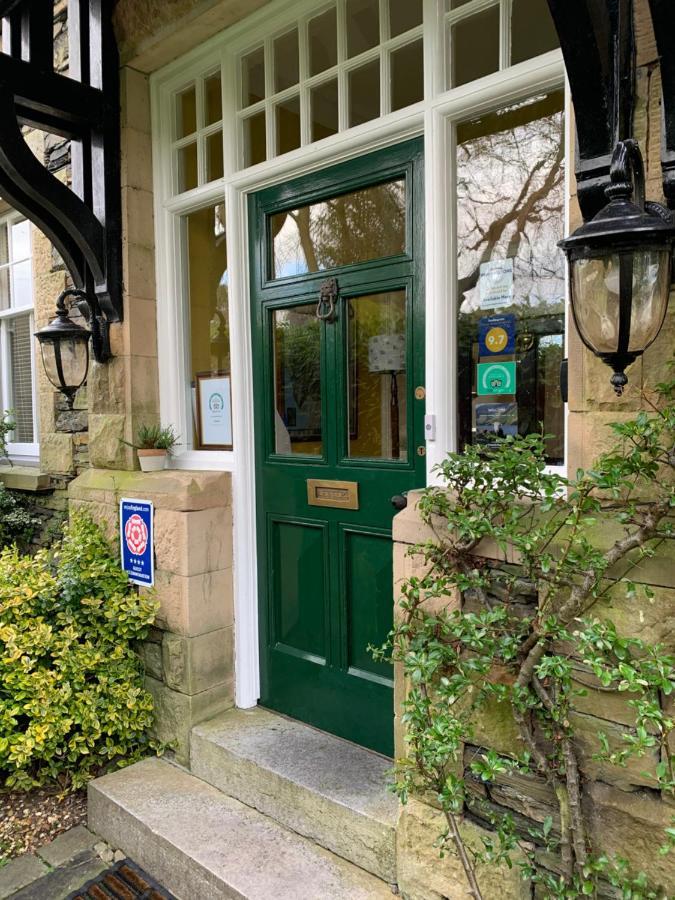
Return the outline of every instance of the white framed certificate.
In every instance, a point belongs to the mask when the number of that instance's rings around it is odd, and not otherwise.
[[[232,429],[231,376],[225,372],[212,373],[196,373],[197,438],[197,450],[231,450],[233,446]]]

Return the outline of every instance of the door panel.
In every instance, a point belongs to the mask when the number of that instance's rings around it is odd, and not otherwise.
[[[272,553],[271,566],[274,573],[272,598],[274,603],[274,643],[299,655],[313,656],[324,662],[326,654],[326,611],[327,587],[325,575],[326,561],[326,527],[322,524],[293,521],[280,521],[271,519],[271,545]]]
[[[345,617],[347,628],[347,666],[351,674],[362,677],[373,674],[388,683],[392,683],[392,665],[374,661],[368,646],[379,646],[383,644],[392,625],[393,594],[392,585],[392,542],[390,533],[378,533],[348,529],[343,529],[344,565],[346,576],[345,600],[346,604]]]
[[[260,193],[250,198],[255,411],[258,521],[268,525],[258,529],[261,621],[261,704],[390,755],[393,751],[392,666],[374,662],[368,647],[384,642],[393,620],[391,496],[425,484],[424,456],[415,450],[423,444],[424,401],[415,398],[414,386],[424,384],[421,207],[422,142],[414,141]],[[325,279],[335,279],[337,288],[329,303],[318,305]]]

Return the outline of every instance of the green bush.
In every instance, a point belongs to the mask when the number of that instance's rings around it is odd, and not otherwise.
[[[26,549],[35,533],[41,525],[41,520],[31,512],[30,505],[24,496],[16,492],[7,489],[4,484],[0,482],[0,549],[15,543],[22,549]]]
[[[104,768],[125,765],[146,754],[155,744],[146,736],[153,720],[152,698],[143,687],[143,666],[134,651],[134,643],[145,637],[156,612],[157,602],[149,596],[138,596],[116,561],[100,529],[89,518],[78,513],[65,530],[63,540],[49,551],[40,551],[34,556],[22,556],[15,546],[0,552],[0,782],[9,787],[27,788],[54,780],[66,789],[78,787]]]

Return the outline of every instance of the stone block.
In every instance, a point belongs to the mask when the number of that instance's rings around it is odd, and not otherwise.
[[[129,127],[124,127],[121,134],[121,181],[122,187],[130,187],[152,192],[153,188],[152,155],[152,141],[151,136],[148,132]]]
[[[129,67],[123,67],[120,72],[121,126],[127,128],[132,128],[149,134],[151,130],[151,121],[150,98],[149,78],[141,72]]]
[[[231,568],[218,571],[191,576],[182,576],[159,570],[155,572],[155,585],[154,592],[161,605],[156,619],[160,625],[168,631],[185,636],[195,636],[233,625],[233,585]]]
[[[659,848],[664,842],[664,828],[670,827],[673,810],[659,801],[651,792],[638,792],[628,793],[606,784],[594,783],[587,786],[584,799],[584,812],[588,826],[588,834],[597,852],[624,857],[636,873],[642,871],[647,874],[649,883],[663,891],[658,896],[671,896],[675,878],[675,854],[659,855]]]
[[[160,509],[155,513],[155,547],[157,567],[176,574],[187,576],[217,571],[232,567],[231,509],[216,508],[190,512],[178,512]]]
[[[134,438],[140,425],[159,420],[159,389],[157,360],[151,357],[131,356],[128,360],[129,372],[127,402],[127,408],[130,413]],[[171,422],[164,422],[163,425],[171,425]]]
[[[116,356],[104,365],[91,364],[88,382],[88,400],[91,413],[96,414],[122,414],[125,410],[126,369],[125,358],[121,356]],[[113,331],[120,326],[112,325]]]
[[[184,512],[231,506],[231,474],[217,471],[202,471],[164,470],[156,473],[90,468],[70,483],[69,494],[74,499],[115,504],[121,497],[130,496],[152,501],[156,510],[162,509]]]
[[[129,299],[126,300],[125,320],[130,307],[136,302],[136,298],[155,301],[156,297],[155,264],[154,249],[127,241],[123,242],[122,253],[125,288]]]
[[[441,812],[413,798],[403,807],[397,831],[397,854],[398,886],[404,900],[465,900],[469,893],[467,880],[454,846],[450,841],[446,849],[444,857],[440,859],[437,838],[447,829]],[[531,898],[531,885],[522,879],[517,864],[511,870],[505,865],[498,866],[489,865],[478,867],[476,875],[484,897],[505,900],[523,900]],[[460,826],[462,836],[467,845],[482,849],[481,836],[494,836],[477,825],[464,821]]]
[[[119,556],[119,513],[117,507],[101,503],[95,503],[76,500],[70,500],[69,507],[71,512],[80,511],[91,517],[102,529],[110,545],[112,551]]]
[[[124,322],[111,330],[111,343],[113,352],[135,356],[157,358],[157,337],[156,304],[154,300],[134,297],[127,298]]]
[[[34,854],[28,853],[12,860],[6,865],[0,869],[0,900],[5,900],[27,885],[40,878],[48,872],[47,866]]]
[[[656,784],[656,768],[660,760],[659,748],[654,748],[641,757],[631,756],[624,767],[593,759],[594,755],[601,753],[602,748],[597,735],[600,731],[606,735],[611,753],[627,749],[629,745],[623,739],[630,734],[630,729],[612,722],[576,712],[571,712],[569,718],[574,736],[574,745],[577,750],[580,770],[587,779],[602,781],[615,786],[625,791],[632,791],[641,786],[654,788]]]
[[[63,474],[72,474],[74,470],[73,442],[69,434],[54,433],[41,434],[40,447],[40,461],[42,471],[50,473]]]
[[[73,410],[64,411],[57,414],[55,418],[55,427],[57,432],[72,434],[87,431],[88,425],[88,414],[86,410]]]
[[[162,662],[163,680],[171,689],[186,694],[195,695],[223,683],[232,683],[233,673],[233,627],[228,627],[190,638],[165,632],[162,644]]]
[[[125,416],[118,414],[91,414],[89,422],[89,454],[92,467],[119,469],[123,468],[128,457],[127,448],[122,442],[125,431]]]
[[[8,489],[36,492],[46,491],[50,489],[50,478],[48,474],[40,471],[37,467],[22,466],[14,465],[10,467],[4,466],[0,463],[0,480]]]
[[[621,636],[637,638],[651,644],[663,643],[670,652],[675,651],[675,587],[653,587],[654,598],[647,598],[638,585],[636,597],[631,599],[626,596],[626,591],[620,584],[610,594],[608,602],[598,602],[592,609],[592,616],[602,621],[612,621]],[[669,571],[671,578],[675,578],[675,567],[670,559],[658,557],[652,560],[645,560],[645,566],[649,566],[655,579],[659,577],[657,566],[661,563],[665,574]],[[627,577],[634,578],[636,572],[631,572]],[[641,583],[644,576],[637,572]]]
[[[472,741],[479,746],[494,750],[508,756],[520,756],[526,749],[513,716],[511,705],[507,702],[498,702],[491,697],[476,713],[472,719]]]
[[[233,687],[231,683],[222,683],[198,694],[188,695],[171,689],[159,680],[146,676],[145,685],[153,697],[155,714],[155,723],[152,730],[156,738],[170,746],[178,762],[187,765],[189,761],[189,741],[192,727],[232,707],[234,703],[233,696]]]
[[[122,219],[124,226],[124,236],[129,242],[154,249],[154,226],[153,195],[150,190],[143,190],[133,187],[122,187]]]
[[[90,851],[79,854],[66,866],[56,868],[12,896],[14,900],[60,900],[70,896],[85,883],[101,874],[108,867]]]
[[[139,655],[143,663],[146,674],[158,680],[163,680],[162,648],[160,644],[149,641],[144,641],[139,648]]]

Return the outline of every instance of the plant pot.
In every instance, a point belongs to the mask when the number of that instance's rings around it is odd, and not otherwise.
[[[163,449],[138,449],[137,453],[141,469],[143,472],[159,471],[164,469],[167,455],[167,451]]]

